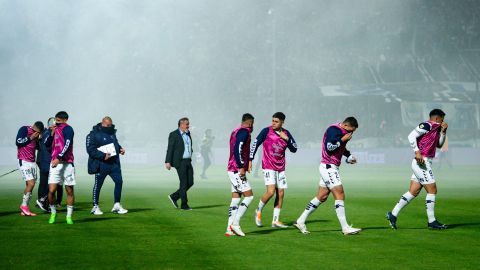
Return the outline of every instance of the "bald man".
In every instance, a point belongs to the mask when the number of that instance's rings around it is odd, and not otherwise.
[[[102,121],[93,127],[86,139],[86,148],[89,156],[88,165],[88,174],[95,174],[95,183],[93,189],[93,206],[91,213],[95,215],[102,215],[103,213],[99,206],[99,198],[101,189],[107,176],[111,177],[115,184],[114,193],[114,205],[111,211],[112,213],[125,214],[129,211],[124,209],[120,203],[123,183],[119,154],[123,155],[125,154],[125,150],[119,143],[116,136],[116,130],[111,117],[105,116]],[[99,150],[99,148],[108,145],[113,145],[115,153],[104,150]]]

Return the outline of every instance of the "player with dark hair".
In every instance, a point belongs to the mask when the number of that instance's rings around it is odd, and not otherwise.
[[[322,160],[319,168],[320,176],[319,188],[317,194],[307,205],[304,211],[294,224],[303,234],[309,234],[305,222],[309,215],[315,211],[321,203],[326,201],[331,192],[335,199],[335,210],[344,235],[357,234],[361,229],[351,227],[347,222],[345,213],[344,204],[345,195],[339,172],[342,156],[347,157],[346,162],[350,164],[354,164],[358,161],[346,148],[347,143],[349,142],[353,134],[358,127],[358,121],[353,117],[348,117],[341,123],[334,124],[329,126],[324,134],[322,149]]]
[[[64,111],[60,111],[55,116],[55,123],[56,123],[53,136],[52,149],[51,163],[48,182],[49,186],[49,192],[48,197],[50,205],[50,210],[51,214],[49,219],[49,223],[52,224],[56,222],[56,203],[55,195],[58,185],[65,185],[65,190],[67,194],[67,208],[66,223],[72,226],[73,222],[72,217],[75,198],[74,193],[74,187],[76,184],[74,163],[73,146],[74,130],[67,122],[69,118],[68,114]]]
[[[262,167],[264,174],[265,183],[267,190],[260,200],[258,207],[255,213],[255,222],[258,227],[262,226],[261,216],[263,208],[275,194],[275,199],[272,224],[273,228],[287,228],[288,226],[280,222],[280,212],[282,207],[284,195],[284,190],[288,187],[285,172],[285,153],[287,148],[294,154],[297,150],[297,145],[291,133],[284,128],[283,125],[286,117],[282,112],[278,112],[272,115],[272,125],[263,129],[259,134],[250,149],[250,160],[253,160],[259,146],[263,143],[263,150]]]
[[[17,155],[19,167],[22,177],[25,182],[25,187],[22,202],[20,207],[22,216],[35,216],[35,213],[30,212],[29,207],[29,203],[32,196],[32,191],[35,185],[37,178],[37,173],[35,161],[35,152],[38,146],[38,141],[45,125],[40,121],[36,121],[32,126],[22,126],[19,130],[16,137]]]
[[[432,161],[435,156],[436,148],[441,148],[445,141],[448,124],[444,121],[445,113],[439,109],[433,109],[429,115],[429,120],[421,123],[409,134],[408,139],[415,153],[415,156],[412,162],[411,167],[413,171],[411,178],[409,191],[402,195],[399,201],[395,206],[392,211],[387,213],[387,218],[392,228],[397,229],[396,223],[399,212],[419,194],[423,187],[426,191],[426,209],[428,221],[427,226],[431,229],[446,229],[447,226],[438,222],[434,214],[435,200],[437,189],[435,178],[432,169]]]
[[[233,130],[230,136],[230,148],[229,159],[227,167],[228,174],[231,184],[231,191],[232,197],[229,209],[229,215],[227,227],[226,236],[230,236],[234,234],[241,236],[245,236],[240,226],[240,220],[253,200],[253,193],[249,182],[246,177],[246,171],[251,172],[251,162],[249,159],[249,153],[251,138],[251,133],[253,129],[254,118],[251,114],[247,113],[242,116],[241,125]],[[244,198],[240,204],[242,194]]]

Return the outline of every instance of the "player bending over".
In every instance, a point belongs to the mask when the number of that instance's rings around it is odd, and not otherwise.
[[[30,212],[29,207],[29,203],[32,196],[32,191],[35,185],[37,177],[37,173],[35,161],[35,152],[37,148],[40,135],[44,128],[42,121],[37,121],[31,126],[24,126],[20,128],[16,137],[17,155],[19,167],[22,177],[25,182],[25,187],[22,202],[20,207],[22,216],[35,216],[35,213]]]
[[[358,161],[346,148],[347,143],[351,139],[354,132],[358,127],[358,121],[353,117],[347,117],[343,122],[329,126],[324,134],[322,149],[322,160],[319,168],[320,176],[319,188],[317,194],[307,205],[304,211],[294,224],[303,234],[309,234],[305,222],[309,215],[315,211],[321,203],[326,201],[331,192],[335,199],[335,210],[344,235],[357,234],[362,229],[352,227],[347,223],[344,206],[344,201],[345,197],[343,187],[339,173],[339,167],[341,163],[342,156],[347,157],[346,162],[350,164],[354,164]]]

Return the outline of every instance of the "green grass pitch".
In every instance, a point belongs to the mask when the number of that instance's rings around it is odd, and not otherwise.
[[[189,193],[190,205],[195,210],[184,212],[173,208],[166,196],[178,186],[177,174],[160,167],[124,166],[124,189],[122,203],[130,212],[122,216],[110,213],[113,202],[113,182],[107,178],[100,199],[104,216],[90,215],[93,177],[86,174],[84,166],[77,169],[76,206],[73,227],[64,224],[65,208],[57,215],[57,224],[47,225],[48,214],[40,214],[35,217],[21,217],[18,211],[23,185],[18,172],[0,179],[0,269],[476,269],[480,269],[478,259],[480,252],[480,184],[479,179],[480,167],[466,167],[444,168],[435,172],[439,189],[436,207],[436,216],[441,222],[451,225],[447,231],[432,231],[426,228],[425,191],[400,214],[398,222],[399,229],[395,231],[388,226],[385,215],[407,189],[411,172],[408,164],[396,166],[372,166],[360,165],[350,166],[345,164],[340,171],[346,192],[346,212],[349,223],[364,229],[359,235],[345,236],[341,234],[331,198],[311,216],[307,225],[312,234],[303,236],[293,227],[283,230],[255,226],[253,218],[254,209],[264,191],[263,179],[249,177],[254,190],[255,199],[242,221],[242,227],[247,237],[224,237],[230,193],[230,188],[225,169],[220,166],[211,168],[208,181],[196,177],[194,188]],[[319,174],[316,166],[300,167],[289,166],[286,171],[289,184],[281,217],[284,222],[291,224],[300,214],[316,192]],[[274,202],[269,202],[264,211],[264,224],[270,224]],[[36,197],[36,188],[30,208],[40,213],[32,204]],[[10,169],[3,167],[1,173]]]

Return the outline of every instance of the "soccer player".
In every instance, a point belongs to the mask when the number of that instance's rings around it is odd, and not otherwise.
[[[329,126],[324,134],[322,149],[322,160],[319,168],[320,176],[319,188],[317,194],[307,205],[304,211],[294,224],[303,234],[309,234],[305,222],[309,215],[315,211],[321,203],[326,201],[331,192],[335,199],[335,210],[344,235],[356,234],[362,230],[351,226],[347,223],[344,206],[344,200],[345,196],[343,187],[339,173],[339,167],[343,156],[347,157],[346,162],[350,164],[354,164],[358,161],[346,148],[347,143],[351,139],[354,132],[358,127],[358,123],[355,117],[348,117],[341,123],[334,124]]]
[[[31,126],[22,126],[19,130],[16,137],[17,155],[20,170],[22,177],[25,182],[24,194],[20,208],[22,216],[35,216],[37,215],[29,211],[29,203],[32,196],[32,192],[37,178],[37,173],[35,159],[35,153],[40,135],[44,128],[42,121],[37,121]]]
[[[245,113],[242,117],[242,121],[241,125],[233,130],[230,137],[230,152],[227,171],[232,185],[231,186],[232,197],[229,209],[229,215],[226,236],[230,236],[235,234],[239,236],[245,236],[245,235],[240,226],[240,220],[246,211],[253,199],[253,193],[250,185],[246,177],[246,171],[251,172],[251,162],[249,159],[249,153],[251,138],[251,133],[253,129],[254,118],[250,113]],[[240,205],[241,195],[245,196]]]
[[[120,158],[118,154],[113,156],[109,153],[101,152],[98,148],[105,145],[114,144],[115,152],[124,155],[126,150],[120,145],[116,136],[116,130],[110,117],[107,116],[102,119],[102,121],[93,127],[86,139],[86,149],[89,156],[88,163],[88,174],[95,174],[95,183],[93,189],[93,206],[91,213],[95,215],[102,215],[103,213],[99,206],[99,198],[101,189],[107,176],[111,177],[115,184],[114,193],[114,205],[111,212],[119,214],[125,214],[129,211],[123,208],[120,203],[122,191],[123,181],[121,169]]]
[[[260,200],[258,207],[255,212],[255,221],[257,226],[262,227],[261,215],[264,207],[272,197],[276,194],[273,214],[272,227],[277,228],[287,228],[288,226],[280,222],[280,213],[282,206],[284,195],[284,190],[288,187],[285,172],[285,152],[287,148],[294,153],[297,151],[297,146],[295,141],[290,132],[283,128],[283,126],[286,116],[281,112],[276,112],[272,117],[272,125],[263,129],[257,137],[250,149],[250,160],[253,160],[259,146],[263,143],[263,151],[262,166],[266,188],[267,190]]]
[[[53,137],[51,164],[48,181],[49,187],[49,192],[48,197],[50,205],[50,210],[51,214],[49,219],[49,223],[52,224],[56,222],[56,215],[55,194],[58,184],[65,185],[65,190],[67,194],[67,210],[66,223],[72,226],[73,222],[72,217],[74,200],[75,173],[74,163],[73,146],[74,130],[67,122],[69,117],[66,111],[60,111],[55,116],[55,120],[56,124]]]
[[[396,223],[399,212],[420,193],[422,186],[426,191],[426,205],[428,221],[427,228],[436,229],[446,229],[447,226],[438,222],[435,217],[434,211],[435,203],[435,197],[437,193],[437,189],[432,167],[432,161],[435,156],[436,148],[441,148],[445,141],[448,124],[444,121],[445,113],[439,109],[433,109],[429,115],[429,120],[421,123],[408,135],[408,139],[415,153],[415,157],[412,162],[411,166],[413,171],[411,178],[409,191],[402,195],[399,201],[395,206],[392,211],[387,213],[387,218],[392,228],[397,229]]]

